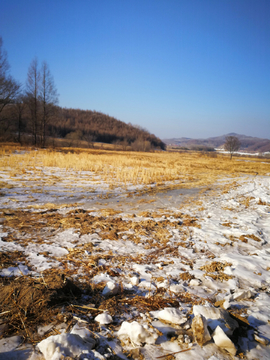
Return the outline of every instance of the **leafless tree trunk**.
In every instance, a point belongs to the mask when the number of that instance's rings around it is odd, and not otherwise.
[[[27,103],[31,114],[31,123],[33,139],[34,145],[37,145],[38,136],[39,132],[39,102],[38,98],[40,86],[40,74],[38,70],[38,62],[37,58],[35,58],[30,65],[29,69],[28,70],[26,86],[27,99]]]
[[[3,141],[12,141],[14,133],[14,114],[11,107],[10,106],[6,106],[3,111],[2,114],[0,125],[0,140]]]
[[[41,125],[42,129],[42,146],[45,147],[46,135],[46,128],[50,119],[53,115],[55,111],[55,107],[58,103],[58,96],[57,91],[55,87],[53,78],[51,74],[47,63],[43,62],[41,69],[41,85],[40,98],[42,106],[42,121]]]
[[[18,134],[18,141],[21,145],[21,136],[22,128],[23,116],[26,104],[25,103],[24,98],[25,97],[21,96],[17,98],[15,106],[17,118]]]
[[[89,149],[90,148],[94,147],[93,146],[93,142],[95,141],[95,136],[88,133],[87,133],[83,136],[83,140],[87,141]]]

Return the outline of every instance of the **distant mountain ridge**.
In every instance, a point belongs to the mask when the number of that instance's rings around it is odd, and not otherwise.
[[[270,152],[270,139],[265,139],[243,135],[238,134],[234,133],[230,133],[228,134],[216,137],[212,137],[205,139],[195,139],[183,137],[179,138],[163,139],[162,141],[167,145],[181,147],[190,149],[198,147],[202,147],[209,148],[211,147],[216,148],[220,148],[224,145],[227,136],[236,136],[240,140],[241,144],[240,150],[248,152]]]

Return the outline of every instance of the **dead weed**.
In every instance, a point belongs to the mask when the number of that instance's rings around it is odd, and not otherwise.
[[[219,281],[228,281],[228,280],[233,278],[233,276],[225,274],[224,271],[224,270],[226,266],[230,266],[232,265],[231,263],[214,261],[212,263],[204,265],[199,269],[206,272],[205,273],[204,276],[206,277],[207,276]]]

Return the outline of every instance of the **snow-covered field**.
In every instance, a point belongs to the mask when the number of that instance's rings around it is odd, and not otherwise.
[[[86,283],[92,287],[93,293],[82,293],[81,298],[73,299],[73,313],[66,304],[58,310],[72,320],[68,322],[48,318],[46,322],[38,325],[36,341],[29,341],[27,322],[10,337],[6,337],[10,310],[5,306],[7,299],[0,298],[0,333],[5,335],[0,341],[0,359],[128,359],[252,359],[270,359],[270,353],[270,176],[247,176],[231,179],[227,178],[210,188],[191,191],[141,197],[135,195],[141,188],[121,186],[107,197],[108,187],[85,172],[78,177],[73,172],[58,171],[55,175],[55,182],[50,184],[36,181],[33,173],[10,183],[11,189],[1,189],[0,204],[0,248],[3,261],[0,270],[0,277],[14,281],[30,277],[35,277],[46,284],[46,275],[61,273],[78,285]],[[4,179],[9,177],[3,171],[0,175]],[[132,192],[133,197],[126,197],[128,192]]]

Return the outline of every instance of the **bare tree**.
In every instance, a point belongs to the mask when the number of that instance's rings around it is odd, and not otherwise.
[[[131,147],[133,151],[140,151],[147,152],[151,150],[151,145],[150,141],[142,139],[143,138],[137,138],[131,145]]]
[[[93,144],[95,140],[96,139],[94,135],[93,135],[88,132],[83,135],[83,140],[87,141],[88,145],[89,148],[94,147],[94,144]]]
[[[3,115],[3,111],[6,106],[10,104],[14,103],[15,100],[20,88],[20,84],[17,83],[9,74],[9,69],[10,67],[7,60],[7,54],[2,48],[3,42],[1,36],[0,38],[0,120],[1,122],[7,120],[7,118]]]
[[[45,147],[46,133],[46,129],[49,121],[55,113],[55,107],[58,103],[58,96],[56,88],[54,84],[54,80],[51,74],[47,63],[43,61],[41,69],[41,78],[40,99],[42,107],[42,118],[41,122],[42,134],[42,146]]]
[[[229,152],[230,154],[230,159],[232,159],[233,153],[239,150],[241,143],[239,139],[235,136],[228,136],[227,135],[225,144],[224,146],[225,150]]]
[[[25,98],[23,94],[22,94],[18,96],[15,102],[15,111],[17,119],[18,138],[18,141],[21,145],[21,136],[23,125],[23,117],[25,109],[26,103]]]
[[[38,70],[38,61],[36,57],[29,66],[27,77],[26,86],[27,102],[31,115],[30,114],[31,120],[31,125],[34,145],[37,145],[38,136],[39,132],[39,101],[38,99],[40,87],[40,74]]]

